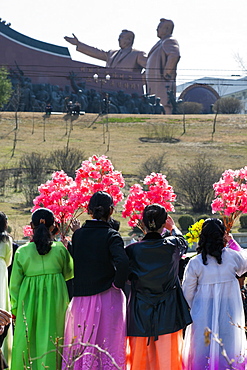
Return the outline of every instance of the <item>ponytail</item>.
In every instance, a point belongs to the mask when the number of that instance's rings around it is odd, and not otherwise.
[[[94,193],[92,197],[90,199],[88,207],[88,213],[92,215],[94,219],[106,221],[108,220],[111,214],[111,208],[113,208],[113,200],[110,194],[107,193],[102,191],[97,191],[99,192]]]
[[[33,240],[36,246],[37,251],[40,255],[44,255],[48,253],[51,249],[52,241],[53,243],[52,236],[49,230],[50,228],[54,223],[54,216],[52,212],[48,209],[43,208],[39,208],[33,213],[32,218],[32,222],[34,230]]]
[[[157,232],[167,220],[167,213],[164,207],[158,204],[154,204],[146,206],[143,212],[143,222],[147,230],[153,232]]]

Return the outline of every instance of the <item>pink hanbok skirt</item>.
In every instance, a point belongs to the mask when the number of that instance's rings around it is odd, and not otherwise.
[[[114,362],[123,370],[125,369],[126,357],[126,301],[124,293],[120,290],[113,287],[106,291],[93,296],[73,297],[66,314],[64,341],[63,360],[62,369],[85,370],[106,370],[117,369]]]

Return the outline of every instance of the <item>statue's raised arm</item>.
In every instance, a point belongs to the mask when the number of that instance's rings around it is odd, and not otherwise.
[[[127,30],[123,30],[119,36],[118,40],[120,49],[118,50],[112,50],[106,51],[93,47],[81,42],[73,33],[73,37],[64,36],[64,39],[71,44],[76,46],[76,50],[91,57],[105,61],[106,61],[106,67],[119,69],[132,72],[141,72],[146,66],[147,58],[146,54],[142,51],[136,50],[132,48],[135,36],[133,32]]]

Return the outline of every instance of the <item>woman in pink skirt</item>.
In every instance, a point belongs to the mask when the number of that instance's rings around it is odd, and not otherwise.
[[[121,369],[125,369],[125,347],[126,325],[125,320],[126,314],[125,297],[121,289],[126,281],[128,272],[128,258],[125,252],[123,240],[118,232],[112,229],[108,222],[113,211],[113,201],[111,196],[104,192],[97,192],[91,197],[88,208],[88,213],[94,218],[85,222],[82,227],[74,232],[72,239],[72,248],[71,253],[74,260],[74,291],[72,300],[67,310],[65,326],[65,345],[63,353],[64,360],[62,369],[87,370],[93,370],[100,369],[105,370],[116,369],[115,362]]]

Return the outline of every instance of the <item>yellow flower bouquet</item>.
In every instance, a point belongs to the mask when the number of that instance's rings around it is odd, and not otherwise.
[[[188,234],[187,232],[184,236],[187,241],[189,245],[189,247],[192,247],[193,243],[197,243],[199,239],[200,234],[202,229],[203,224],[205,220],[203,219],[201,219],[188,228]]]

